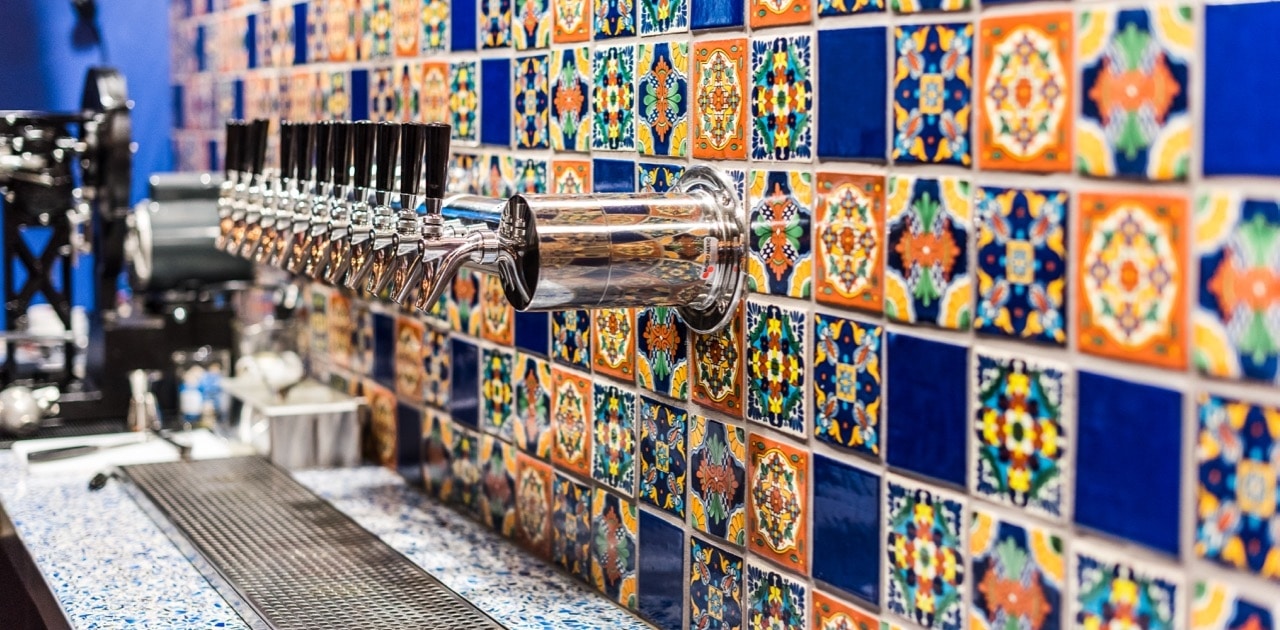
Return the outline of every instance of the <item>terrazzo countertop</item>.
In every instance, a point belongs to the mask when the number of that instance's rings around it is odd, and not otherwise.
[[[0,450],[0,499],[18,534],[74,628],[247,628],[242,620],[115,480],[99,492],[88,492],[85,474],[28,476],[13,453]],[[426,498],[389,470],[377,468],[297,472],[296,479],[504,625],[513,629],[652,628],[637,618],[548,565],[517,550],[475,522]]]

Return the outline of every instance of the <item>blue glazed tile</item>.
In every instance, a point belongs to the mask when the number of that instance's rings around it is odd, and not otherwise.
[[[308,23],[307,6],[307,2],[300,2],[294,5],[294,18],[293,22],[294,28],[294,64],[305,64],[308,60],[307,56],[308,48],[308,37],[307,27]]]
[[[596,159],[593,163],[593,190],[597,193],[623,193],[635,192],[635,162],[622,160]]]
[[[248,69],[257,69],[257,50],[256,39],[258,15],[254,14],[250,14],[247,18],[247,24],[244,45],[246,49],[248,58],[247,65]]]
[[[679,165],[650,163],[638,163],[636,166],[639,192],[665,193],[672,189],[684,173],[685,168]]]
[[[174,129],[181,129],[185,127],[184,112],[184,85],[173,85],[171,88],[171,109]]]
[[[1178,554],[1179,527],[1182,394],[1175,391],[1082,371],[1078,376],[1077,431],[1075,521],[1079,524],[1172,554]]]
[[[549,333],[549,318],[547,312],[515,312],[515,346],[519,349],[537,354],[545,357],[548,353],[550,340]]]
[[[690,22],[692,30],[699,30],[719,28],[742,27],[745,22],[745,13],[744,2],[722,2],[690,1]]]
[[[195,55],[197,63],[197,70],[203,72],[207,70],[207,58],[205,52],[206,30],[204,25],[199,25],[196,30],[195,45]]]
[[[480,123],[481,143],[508,146],[511,141],[512,123],[513,118],[510,61],[504,58],[499,59],[485,59],[481,61],[481,119]]]
[[[892,466],[958,485],[965,485],[967,410],[967,351],[964,347],[891,332],[888,336],[887,353],[887,434],[886,444],[888,463]]]
[[[422,412],[419,408],[398,402],[396,414],[397,419],[396,438],[396,465],[398,473],[411,483],[416,485],[422,483],[421,453],[423,434]]]
[[[475,344],[455,337],[450,340],[451,363],[452,373],[450,383],[449,411],[455,421],[473,428],[478,428],[480,408],[479,389],[479,350]]]
[[[212,140],[207,143],[208,159],[208,163],[211,168],[222,169],[221,157],[224,153],[218,141]]]
[[[683,594],[686,586],[683,562],[685,551],[683,530],[654,515],[641,509],[639,521],[639,562],[638,581],[639,597],[638,613],[662,629],[680,630],[682,623]]]
[[[590,311],[582,310],[556,311],[551,314],[552,323],[551,344],[552,357],[557,363],[589,371],[591,364],[591,318]]]
[[[819,65],[819,83],[824,86],[819,92],[818,155],[823,158],[855,159],[885,161],[887,148],[887,130],[885,94],[887,89],[886,27],[818,31],[818,55],[820,59],[848,59],[857,61],[849,63],[825,63]]]
[[[234,80],[233,87],[234,117],[238,119],[245,118],[244,109],[244,84],[243,80]]]
[[[1215,5],[1205,7],[1205,59],[1203,167],[1206,175],[1280,175],[1280,144],[1267,141],[1258,132],[1274,126],[1274,104],[1280,97],[1280,76],[1269,63],[1258,63],[1257,52],[1273,48],[1275,34],[1280,28],[1280,3],[1266,3]]]
[[[451,38],[451,51],[476,51],[478,29],[477,18],[477,2],[449,2]]]
[[[594,39],[598,40],[605,39],[634,36],[636,32],[636,9],[635,0],[594,0],[595,17],[594,24]]]
[[[362,69],[356,69],[351,72],[351,91],[350,102],[352,120],[369,120],[369,106],[368,70]]]
[[[813,544],[814,548],[812,576],[873,604],[879,604],[880,548],[880,476],[821,455],[815,455],[813,470]]]
[[[742,616],[742,587],[744,580],[744,562],[742,556],[724,550],[695,536],[690,540],[689,627],[701,629],[733,629],[741,627]]]
[[[395,388],[395,356],[396,350],[395,321],[393,317],[380,313],[375,313],[373,317],[373,343],[374,357],[372,375],[376,381],[385,386],[391,388]]]

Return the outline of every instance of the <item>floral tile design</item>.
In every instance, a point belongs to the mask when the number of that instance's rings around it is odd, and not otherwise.
[[[363,392],[369,406],[369,440],[365,447],[372,459],[384,467],[394,469],[396,465],[397,443],[396,445],[397,427],[396,409],[397,403],[394,391],[369,380],[365,384]]]
[[[635,19],[636,11],[635,0],[592,0],[594,4],[594,36],[596,40],[623,37],[630,37],[636,35],[636,26]]]
[[[682,157],[689,155],[690,108],[688,74],[689,62],[689,44],[684,42],[640,43],[636,73],[638,78],[637,97],[637,142],[639,152],[643,155]],[[641,0],[642,6],[655,0]],[[668,0],[656,0],[664,5],[668,5]]]
[[[805,582],[777,571],[766,564],[750,559],[747,563],[746,591],[748,628],[755,629],[760,628],[809,629],[809,588]]]
[[[692,84],[693,128],[692,155],[697,159],[746,159],[748,142],[747,127],[747,59],[748,40],[742,38],[704,42],[694,42],[693,47],[693,80]]]
[[[639,31],[641,36],[689,31],[689,4],[691,0],[639,0]]]
[[[885,516],[887,536],[887,610],[919,625],[936,630],[959,630],[964,627],[963,585],[965,581],[966,559],[962,541],[964,509],[960,501],[912,482],[892,479],[887,484]],[[917,556],[918,550],[929,550],[932,556],[926,563]]]
[[[420,54],[424,55],[447,52],[449,45],[449,38],[450,6],[448,0],[424,0],[421,12],[421,30],[419,34]]]
[[[395,386],[397,395],[410,400],[422,400],[424,384],[424,351],[423,340],[425,333],[425,326],[422,321],[414,317],[401,316],[396,319]]]
[[[393,15],[392,32],[395,56],[400,57],[416,57],[419,52],[419,43],[418,39],[422,5],[422,0],[394,0],[393,7]]]
[[[481,302],[481,336],[486,339],[495,343],[509,346],[513,344],[515,315],[514,309],[506,299],[500,278],[495,274],[480,274],[481,294],[480,298]]]
[[[815,269],[815,298],[821,303],[860,309],[878,313],[883,310],[885,229],[884,207],[885,179],[881,176],[818,172],[817,178],[817,202],[814,227]]]
[[[552,443],[555,437],[551,421],[551,394],[553,387],[551,367],[545,360],[522,354],[517,355],[513,380],[514,388],[514,410],[512,432],[515,444],[523,451],[545,461],[551,459]]]
[[[1184,589],[1175,573],[1150,565],[1140,565],[1122,553],[1076,544],[1072,581],[1074,628],[1103,628],[1139,625],[1150,630],[1171,630],[1184,627]]]
[[[687,336],[687,328],[674,307],[651,307],[637,310],[636,319],[636,373],[638,385],[649,391],[680,400],[689,399],[690,382]]]
[[[814,435],[818,440],[846,449],[878,458],[881,452],[882,354],[883,327],[817,312],[814,317],[814,348],[813,371],[815,403],[814,420]]]
[[[461,437],[447,413],[427,408],[423,417],[422,471],[425,488],[428,494],[447,504],[454,504],[460,502],[462,479],[453,476],[453,455],[457,449],[457,442]]]
[[[1193,312],[1193,363],[1203,373],[1218,377],[1280,383],[1280,322],[1270,316],[1280,301],[1280,244],[1280,203],[1272,199],[1252,199],[1228,189],[1206,193],[1197,202],[1194,213],[1195,253],[1199,267],[1196,307]]]
[[[1183,198],[1140,195],[1081,193],[1079,202],[1081,243],[1077,251],[1080,305],[1077,310],[1080,350],[1087,353],[1175,369],[1185,367],[1187,359],[1184,295],[1186,288],[1186,202]]]
[[[1195,583],[1191,608],[1191,630],[1272,630],[1275,626],[1274,605],[1242,597],[1229,583],[1216,581],[1201,581]]]
[[[552,162],[551,193],[556,194],[580,194],[592,192],[592,164],[589,160],[575,161],[565,161],[557,160]]]
[[[825,17],[866,13],[882,12],[886,9],[884,0],[817,0],[819,16]]]
[[[553,368],[552,416],[555,433],[552,458],[557,467],[586,477],[590,477],[592,444],[591,426],[592,422],[591,404],[592,388],[591,380],[557,368]]]
[[[744,581],[744,562],[742,556],[722,549],[693,535],[690,542],[689,605],[689,628],[741,630],[743,617],[742,589]]]
[[[970,6],[970,0],[891,0],[890,4],[895,13],[908,14],[937,11],[952,12],[967,10]]]
[[[552,330],[552,357],[557,363],[589,371],[591,367],[591,317],[589,311],[581,310],[572,311],[554,311],[551,316]]]
[[[739,546],[746,545],[746,434],[744,429],[695,414],[690,418],[689,437],[689,504],[691,524],[699,531],[719,537]]]
[[[813,140],[813,108],[816,85],[813,81],[812,35],[758,39],[751,41],[751,157],[756,160],[807,161],[812,160]]]
[[[892,79],[894,120],[892,159],[900,163],[938,163],[968,166],[973,162],[969,146],[971,109],[973,25],[964,23],[903,25],[895,27],[895,67]],[[900,3],[916,0],[894,0],[895,10]],[[967,7],[967,0],[960,0]]]
[[[805,358],[806,316],[803,312],[748,300],[746,304],[747,378],[747,419],[802,438],[807,436],[805,419],[807,392]]]
[[[482,489],[481,482],[483,475],[479,459],[480,437],[476,432],[465,427],[455,424],[454,429],[457,435],[453,443],[454,447],[450,457],[450,473],[456,484],[455,495],[457,504],[473,515],[479,515],[479,506]]]
[[[519,57],[514,60],[514,133],[517,148],[538,149],[547,149],[550,143],[549,114],[550,110],[549,93],[549,58],[546,54],[526,57]]]
[[[749,24],[751,28],[755,28],[801,24],[809,24],[812,20],[812,0],[749,0],[748,9],[750,16]]]
[[[1073,111],[1071,102],[1075,76],[1072,61],[1072,32],[1073,14],[1068,11],[1004,17],[987,17],[980,21],[980,57],[986,63],[978,69],[980,91],[976,144],[978,166],[984,169],[1044,172],[1066,172],[1071,170],[1071,146]]]
[[[808,298],[811,290],[813,263],[811,236],[811,218],[814,207],[812,177],[811,173],[796,171],[757,171],[751,171],[748,200],[750,228],[748,269],[750,290],[758,293],[803,298]]]
[[[593,396],[594,420],[594,449],[591,468],[592,478],[629,496],[635,493],[636,463],[636,396],[615,386],[595,383]]]
[[[742,311],[741,306],[729,323],[719,332],[708,334],[692,333],[693,401],[738,418],[743,417],[744,411],[742,386],[745,366],[745,353]]]
[[[449,67],[447,63],[442,61],[430,61],[420,64],[421,78],[420,82],[421,88],[418,101],[419,107],[415,120],[426,122],[448,122],[450,115]]]
[[[1203,393],[1197,399],[1199,436],[1196,454],[1197,474],[1195,549],[1196,556],[1280,582],[1280,518],[1275,507],[1280,500],[1280,414],[1279,408]]]
[[[550,89],[550,103],[549,110],[551,147],[558,151],[587,151],[591,148],[592,105],[591,58],[589,48],[584,47],[551,51],[551,70],[553,74]]]
[[[488,49],[510,47],[512,40],[512,0],[481,0],[479,17],[481,26],[481,43],[483,48]]]
[[[516,178],[514,187],[516,192],[530,194],[546,194],[549,186],[546,161],[539,159],[519,159],[515,161]]]
[[[592,331],[592,354],[595,372],[627,381],[633,381],[635,374],[635,315],[633,309],[599,309],[594,312]]]
[[[309,303],[307,307],[307,314],[310,342],[310,349],[318,354],[323,355],[329,353],[328,342],[329,330],[327,324],[328,293],[325,287],[313,286],[308,293]],[[399,364],[401,350],[402,338],[400,334],[400,318],[397,318],[397,335],[395,343],[396,360]],[[408,347],[404,350],[413,351],[413,347]],[[418,378],[409,385],[416,385]],[[421,352],[420,341],[417,350]]]
[[[392,28],[394,20],[392,10],[392,0],[368,0],[361,3],[363,11],[363,23],[364,27],[360,50],[360,59],[365,60],[385,59],[392,55]],[[322,39],[316,43],[322,43]]]
[[[553,471],[550,465],[521,453],[517,457],[518,462],[516,492],[517,520],[516,539],[525,547],[541,558],[549,559],[553,534],[551,529],[553,482]]]
[[[513,375],[514,353],[510,351],[485,347],[482,352],[481,367],[481,416],[480,427],[484,432],[510,439],[513,432],[512,419],[514,408]]]
[[[592,500],[591,571],[591,580],[595,588],[628,609],[633,610],[637,607],[637,551],[638,512],[636,504],[632,501],[623,500],[616,495],[597,487]]]
[[[677,165],[664,164],[637,163],[637,191],[643,193],[661,193],[670,191],[684,173],[685,167]]]
[[[554,28],[553,39],[555,43],[576,43],[589,41],[591,33],[591,22],[594,14],[592,0],[553,0],[553,16]]]
[[[421,67],[417,64],[409,63],[397,64],[394,70],[395,84],[395,102],[393,120],[401,122],[409,122],[415,120],[420,107],[419,100],[421,93]]]
[[[970,184],[964,180],[948,177],[934,179],[911,176],[892,176],[889,181],[888,198],[885,312],[889,319],[912,323],[929,323],[944,328],[964,330],[969,328],[972,315],[973,288],[968,259],[971,213]]]
[[[1066,577],[1066,564],[1063,551],[1064,543],[1058,535],[1043,527],[1023,525],[1002,519],[986,511],[976,510],[972,515],[969,534],[969,547],[973,568],[973,585],[971,589],[970,628],[1024,628],[1036,630],[1056,630],[1062,627],[1061,621]]]
[[[479,180],[479,193],[484,196],[497,197],[508,197],[516,193],[516,159],[509,155],[488,155],[486,163],[482,164],[481,176]]]
[[[448,403],[448,396],[450,384],[450,367],[449,334],[432,327],[425,327],[422,344],[423,348],[423,399],[426,404],[444,408]]]
[[[478,66],[475,61],[450,64],[449,84],[450,98],[450,113],[449,120],[453,140],[471,143],[479,142],[479,131],[478,116],[479,106],[478,83]]]
[[[554,476],[554,485],[551,521],[552,537],[552,561],[583,581],[590,581],[592,536],[591,509],[592,499],[590,486],[576,481],[558,472]]]
[[[1062,413],[1067,384],[1066,367],[1055,362],[1023,359],[984,351],[976,351],[972,391],[975,398],[973,452],[974,472],[970,477],[970,487],[977,495],[1052,518],[1064,517],[1065,478],[1069,476],[1067,451],[1072,443],[1074,427],[1069,426],[1070,414]]]
[[[1190,60],[1196,57],[1196,31],[1190,6],[1171,4],[1141,8],[1090,7],[1080,13],[1075,51],[1081,67],[1080,104],[1075,125],[1076,167],[1082,173],[1099,177],[1119,177],[1155,180],[1184,180],[1189,174],[1193,142],[1193,120],[1188,107]]]
[[[807,574],[809,567],[809,521],[812,515],[808,499],[809,453],[753,432],[749,439],[749,491],[747,499],[748,537],[749,545],[753,552],[764,556],[802,574]]]
[[[356,61],[358,52],[358,46],[361,41],[362,18],[360,3],[355,0],[325,0],[325,30],[327,60],[333,62]]]
[[[551,41],[552,27],[551,5],[553,0],[515,0],[513,14],[513,41],[515,50],[524,50],[549,47]]]
[[[479,457],[483,473],[480,483],[482,490],[479,512],[484,523],[505,537],[515,536],[517,516],[516,496],[517,462],[516,450],[510,443],[491,436],[482,436]]]
[[[384,67],[370,70],[368,111],[370,120],[376,122],[393,121],[395,117],[398,93],[394,68]],[[313,117],[310,107],[310,102],[293,95],[302,94],[310,94],[312,76],[308,73],[295,73],[288,89],[291,94],[290,101],[289,118],[296,120],[305,120]]]
[[[592,59],[592,123],[591,148],[596,150],[629,151],[636,149],[635,118],[635,92],[636,62],[635,47],[628,45],[598,48],[594,51]],[[613,1],[631,1],[627,0],[598,0],[603,3]]]
[[[685,497],[687,462],[686,449],[688,413],[684,410],[641,395],[639,404],[640,430],[640,476],[639,495],[642,500],[681,518],[685,516]]]
[[[1060,346],[1066,343],[1066,289],[1068,192],[1060,190],[1038,190],[998,187],[981,187],[976,196],[977,255],[976,262],[978,289],[974,326],[980,332],[1047,343]]]
[[[330,351],[330,358],[335,366],[343,368],[350,368],[357,334],[356,322],[353,318],[351,302],[348,297],[338,291],[330,293],[327,315],[329,330],[328,338]]]
[[[873,615],[815,589],[812,593],[813,599],[812,611],[814,624],[814,630],[876,630],[882,627],[880,621]]]

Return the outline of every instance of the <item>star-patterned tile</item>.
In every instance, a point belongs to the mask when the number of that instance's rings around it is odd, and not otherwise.
[[[735,545],[742,546],[746,544],[746,434],[743,428],[695,414],[691,416],[689,428],[689,489],[688,500],[691,522],[698,531],[719,537]]]
[[[743,334],[743,307],[738,311],[724,328],[714,333],[693,333],[691,347],[693,371],[693,383],[692,398],[694,402],[739,418],[744,415],[743,384],[746,351]]]
[[[964,627],[966,567],[966,550],[963,545],[965,521],[964,504],[958,499],[919,483],[892,477],[888,482],[883,513],[886,523],[887,539],[885,547],[887,580],[886,610],[906,620],[932,630],[959,630]],[[932,557],[928,563],[920,562],[914,550],[930,549]]]
[[[672,398],[686,401],[689,397],[690,383],[690,372],[687,328],[674,307],[650,307],[637,310],[636,316],[636,355],[635,359],[637,383],[643,389]]]
[[[550,124],[550,139],[552,148],[558,151],[574,151],[585,152],[590,149],[593,119],[592,113],[592,92],[591,55],[588,47],[553,50],[551,54],[551,73],[549,114]]]
[[[689,601],[689,628],[700,628],[741,629],[743,616],[742,593],[744,582],[744,564],[742,556],[721,548],[694,535],[690,538]]]
[[[808,299],[811,291],[813,270],[812,240],[813,188],[811,173],[798,171],[751,171],[748,201],[750,222],[748,272],[750,290],[760,293]]]
[[[629,497],[634,495],[636,476],[636,395],[615,386],[596,382],[594,386],[593,400],[594,420],[594,448],[591,467],[591,475],[593,479],[618,491]]]
[[[688,411],[642,395],[639,402],[640,448],[640,471],[639,494],[641,500],[681,518],[685,515],[685,500],[687,476],[687,435]]]
[[[589,379],[559,368],[553,368],[552,414],[555,437],[553,441],[552,460],[560,469],[570,471],[585,477],[590,477],[590,461],[592,449],[592,385]]]
[[[748,41],[743,38],[693,43],[693,80],[691,94],[693,125],[692,153],[694,158],[709,159],[746,159],[748,140],[746,107],[748,102],[747,85]]]
[[[814,315],[814,344],[812,369],[814,386],[814,436],[819,440],[840,448],[878,458],[881,452],[882,383],[883,327],[837,316],[818,313]]]
[[[514,133],[517,148],[534,149],[544,149],[549,147],[550,142],[549,59],[548,55],[535,55],[516,58],[514,64],[513,91],[514,103]]]
[[[419,36],[420,54],[427,55],[446,52],[449,47],[450,29],[450,4],[448,0],[424,0],[421,15],[421,30]]]
[[[883,309],[885,242],[885,214],[884,207],[885,181],[883,176],[819,172],[817,176],[817,201],[813,234],[815,257],[815,299],[821,303],[879,313]]]
[[[551,519],[552,539],[552,558],[554,562],[574,576],[584,581],[590,581],[591,565],[592,526],[591,519],[592,490],[589,485],[580,483],[566,475],[555,473],[554,478]]]
[[[1018,523],[981,509],[973,511],[969,534],[969,547],[973,568],[973,585],[971,589],[970,628],[1018,627],[1045,630],[1057,630],[1062,627],[1066,577],[1066,561],[1063,550],[1064,542],[1059,534],[1042,526]]]
[[[360,59],[365,60],[385,59],[393,54],[391,30],[394,22],[392,11],[392,0],[370,0],[360,3],[363,9],[363,17],[362,21],[364,26],[360,49]],[[316,45],[323,45],[323,38],[317,38]]]
[[[757,433],[751,433],[749,439],[749,492],[747,498],[748,544],[753,553],[766,557],[798,573],[808,574],[810,547],[808,524],[812,516],[809,499],[809,478],[810,456],[807,452]]]
[[[550,47],[552,33],[552,24],[551,5],[554,0],[515,0],[513,10],[513,42],[515,50],[524,50]]]
[[[506,48],[511,46],[513,25],[512,24],[512,0],[481,0],[480,4],[481,44],[484,49]]]
[[[753,301],[746,302],[746,327],[747,419],[803,439],[807,434],[805,417],[808,394],[806,375],[805,339],[807,334],[807,315],[801,311]]]
[[[449,105],[452,140],[468,143],[479,143],[479,125],[478,120],[479,104],[478,81],[478,64],[473,61],[450,63],[449,80],[450,101]]]
[[[967,330],[972,318],[973,289],[968,257],[971,222],[970,183],[954,177],[928,178],[911,175],[898,175],[890,178],[887,199],[887,255],[885,273],[885,313],[890,319],[910,323],[927,323],[943,328]]]
[[[689,44],[680,42],[660,42],[639,44],[636,72],[638,83],[636,91],[637,106],[636,129],[638,150],[643,155],[682,157],[689,155],[690,122],[689,69]],[[643,4],[655,0],[641,0]]]
[[[481,418],[480,427],[484,432],[510,439],[513,431],[512,417],[514,409],[513,374],[515,355],[509,350],[485,347],[482,351],[481,362]]]
[[[635,312],[631,309],[596,309],[592,318],[592,354],[595,372],[626,381],[633,381],[635,377]]]
[[[629,45],[596,48],[593,53],[591,68],[592,83],[591,148],[600,151],[632,151],[636,149],[635,98],[636,60],[635,46]],[[628,2],[631,0],[615,0]]]
[[[1171,630],[1184,627],[1186,608],[1185,588],[1179,575],[1161,565],[1144,563],[1121,551],[1098,544],[1087,544],[1082,541],[1073,546],[1074,568],[1070,592],[1074,594],[1071,611],[1074,615],[1074,627],[1091,628],[1106,628],[1139,623],[1150,630]]]
[[[966,23],[900,25],[894,28],[895,67],[892,79],[894,132],[891,158],[897,163],[935,163],[968,166],[973,162],[969,145],[971,109],[973,25]],[[897,2],[912,2],[916,0],[893,0]]]
[[[636,609],[638,602],[638,548],[637,541],[638,519],[637,507],[634,501],[626,500],[601,488],[595,488],[591,504],[591,581],[595,588],[630,611]]]
[[[552,313],[551,321],[552,327],[551,339],[552,357],[555,362],[568,366],[584,370],[591,370],[591,346],[592,328],[590,311],[574,310],[572,311],[556,311]]]
[[[813,73],[813,38],[810,34],[783,37],[754,39],[750,42],[750,73],[751,158],[755,160],[810,161],[813,155],[813,109],[816,86]]]
[[[517,471],[516,494],[517,519],[516,540],[540,558],[549,559],[551,555],[551,546],[553,535],[551,528],[553,483],[553,471],[550,465],[521,453],[517,457]]]

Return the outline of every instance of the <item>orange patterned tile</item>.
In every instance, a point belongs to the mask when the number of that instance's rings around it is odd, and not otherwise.
[[[809,537],[807,523],[812,512],[809,506],[808,481],[809,454],[788,444],[752,432],[748,439],[749,460],[747,508],[748,516],[748,545],[752,552],[777,562],[791,570],[808,575]]]
[[[509,346],[513,344],[515,319],[514,308],[507,300],[500,278],[494,274],[482,274],[481,279],[480,311],[481,315],[481,336],[492,342]]]
[[[820,172],[817,176],[818,200],[813,240],[816,252],[816,300],[821,303],[855,308],[879,313],[883,308],[883,262],[885,254],[884,177],[879,175],[858,175]]]
[[[693,81],[691,93],[693,104],[693,157],[707,159],[746,159],[748,143],[746,122],[748,43],[745,38],[704,42],[695,42],[693,48]]]
[[[552,417],[554,436],[552,459],[555,465],[561,469],[586,477],[590,476],[590,454],[592,450],[592,381],[567,370],[553,368]]]
[[[423,362],[425,326],[421,320],[414,316],[401,314],[396,321],[395,362],[395,385],[397,395],[416,403],[423,399],[423,389],[425,374],[425,367]]]
[[[449,87],[449,66],[447,62],[439,61],[429,61],[421,64],[421,86],[418,104],[419,108],[417,120],[421,122],[449,122],[450,106],[451,91]]]
[[[592,346],[593,368],[595,372],[627,381],[635,381],[635,335],[636,323],[634,309],[622,309],[603,309],[595,311],[592,326]]]
[[[744,309],[740,306],[728,325],[719,332],[710,334],[692,334],[692,350],[694,376],[692,397],[693,401],[739,418],[744,417],[744,406],[743,402],[745,353],[743,327]]]
[[[750,0],[748,7],[750,14],[750,27],[755,28],[811,23],[813,16],[812,4],[811,0]]]
[[[589,41],[593,11],[592,0],[553,0],[553,19],[554,25],[553,42],[558,43],[572,43]]]
[[[876,630],[880,628],[880,623],[875,616],[843,602],[818,590],[813,590],[813,608],[812,612],[813,630]]]
[[[552,180],[550,184],[552,194],[575,194],[590,193],[592,189],[592,162],[585,160],[557,160],[552,162]]]

